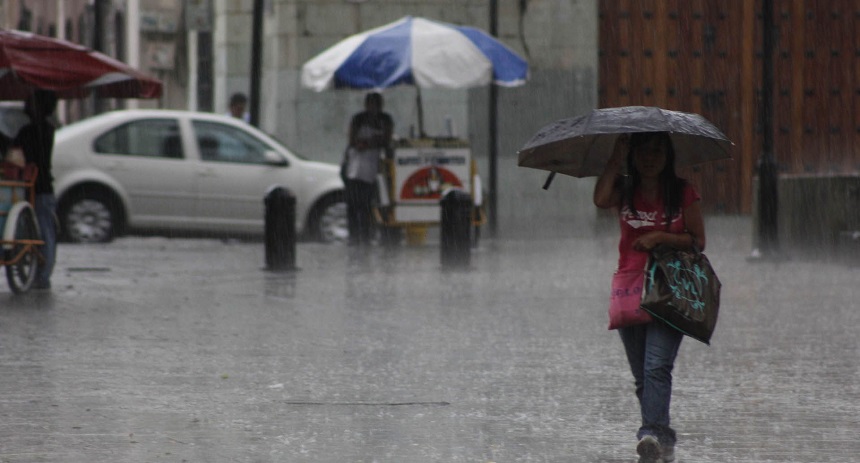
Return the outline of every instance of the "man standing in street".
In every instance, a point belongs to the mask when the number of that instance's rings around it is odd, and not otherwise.
[[[376,179],[379,169],[379,160],[390,146],[393,130],[393,120],[388,113],[383,112],[383,99],[380,93],[373,92],[365,96],[365,110],[352,117],[349,132],[349,146],[346,153],[343,173],[346,190],[346,197],[349,233],[349,244],[354,245],[365,245],[371,243],[373,227],[372,206],[375,190]]]
[[[43,90],[35,90],[25,103],[25,113],[30,117],[30,122],[20,129],[11,146],[21,148],[26,163],[35,165],[38,169],[35,185],[35,211],[43,245],[40,249],[45,261],[39,265],[33,289],[50,289],[50,280],[55,262],[56,252],[56,200],[53,187],[52,164],[52,154],[54,143],[55,127],[49,120],[57,105],[57,97],[54,92]]]

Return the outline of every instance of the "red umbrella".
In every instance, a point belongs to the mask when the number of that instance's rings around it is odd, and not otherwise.
[[[54,91],[61,98],[81,98],[89,95],[94,91],[97,96],[108,98],[158,98],[162,91],[162,83],[157,79],[150,77],[115,59],[86,47],[67,41],[16,30],[0,30],[0,100],[24,100],[36,88]]]

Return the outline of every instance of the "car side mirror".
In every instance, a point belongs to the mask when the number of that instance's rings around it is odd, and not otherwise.
[[[266,150],[264,153],[265,160],[267,164],[275,166],[288,166],[289,164],[287,160],[281,155],[275,151],[271,150]]]

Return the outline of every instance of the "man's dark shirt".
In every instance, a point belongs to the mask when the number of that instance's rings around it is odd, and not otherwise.
[[[362,126],[369,126],[376,130],[383,132],[393,129],[393,119],[388,113],[382,112],[375,114],[368,111],[363,111],[353,116],[351,123],[352,130],[357,133]],[[372,147],[386,147],[385,142],[379,142],[377,143],[373,143]]]
[[[54,142],[55,127],[47,121],[31,123],[21,128],[12,145],[21,147],[23,151],[26,162],[34,164],[38,167],[38,175],[35,185],[35,194],[53,194],[52,157]]]

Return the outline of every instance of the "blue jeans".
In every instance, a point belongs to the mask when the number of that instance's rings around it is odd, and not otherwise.
[[[620,334],[635,382],[636,392],[640,405],[642,420],[642,425],[637,434],[639,440],[646,435],[653,435],[663,446],[674,446],[676,441],[675,431],[670,427],[670,407],[672,387],[672,372],[679,347],[683,338],[682,334],[663,323],[654,321],[649,323],[619,329]]]
[[[55,264],[57,239],[55,214],[56,208],[56,200],[54,194],[37,194],[35,200],[35,212],[41,236],[44,243],[41,249],[41,253],[45,260],[38,268],[35,283],[38,286],[49,286],[52,273]]]

